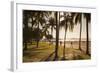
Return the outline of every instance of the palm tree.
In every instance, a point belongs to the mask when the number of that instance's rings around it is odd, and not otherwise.
[[[55,24],[55,20],[52,16],[49,20],[49,24],[51,27],[51,34],[53,37],[53,29],[55,29],[56,23]]]
[[[80,13],[76,13],[75,24],[80,23],[80,29],[79,42],[79,50],[81,50],[81,39],[82,27],[82,15],[84,14]]]
[[[30,12],[25,10],[23,10],[23,27],[24,25],[23,30],[23,44],[25,44],[25,46],[24,50],[27,50],[27,43],[31,38],[30,33],[31,35],[31,31],[29,27],[28,26],[29,21],[28,21],[30,17]]]
[[[75,13],[68,13],[64,12],[63,14],[65,14],[61,17],[64,17],[64,20],[61,21],[60,27],[64,27],[65,29],[64,42],[63,55],[63,60],[65,60],[65,48],[66,40],[66,36],[68,28],[69,28],[70,31],[73,31],[74,26],[74,22],[73,21]]]
[[[59,15],[60,17],[60,12],[55,12],[56,24],[56,40],[55,44],[56,42],[55,49],[55,55],[54,60],[57,60],[58,58],[58,52],[59,40],[59,22],[60,18]]]
[[[60,27],[64,27],[65,29],[65,30],[64,42],[63,55],[63,60],[65,60],[65,46],[66,40],[65,42],[66,38],[66,35],[68,27],[68,23],[67,25],[68,20],[65,16],[63,21],[61,21]]]
[[[46,18],[49,16],[50,12],[42,11],[33,11],[34,16],[32,17],[34,17],[35,25],[33,26],[36,26],[38,30],[37,31],[37,40],[36,38],[37,44],[37,49],[39,44],[40,38],[40,36],[38,36],[42,33],[39,32],[40,26],[44,26],[42,25],[46,23]]]
[[[89,13],[84,13],[84,17],[86,18],[86,33],[87,41],[86,50],[86,54],[90,55],[89,50],[89,26],[88,28],[90,21],[91,23],[91,14]]]
[[[83,16],[82,18],[83,15],[86,19],[86,32],[87,36],[86,34],[87,39],[87,43],[86,47],[87,49],[86,50],[86,54],[89,54],[89,41],[88,28],[88,23],[90,22],[91,18],[90,16],[92,15],[89,13],[77,13],[75,21],[76,25],[79,21],[80,25],[80,33],[79,44],[79,48],[81,51],[81,38],[82,26],[82,20]]]

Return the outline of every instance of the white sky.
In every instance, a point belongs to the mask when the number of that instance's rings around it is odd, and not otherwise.
[[[73,32],[69,31],[67,31],[66,38],[66,40],[74,38],[79,38],[80,32],[80,24],[78,22],[78,24],[74,26]],[[86,20],[82,15],[82,31],[81,38],[85,39],[86,37]],[[65,29],[63,27],[61,30],[60,28],[59,35],[59,39],[62,39],[63,41],[65,33]],[[89,22],[89,39],[91,39],[91,24]],[[53,38],[57,37],[56,36],[56,30],[54,28],[53,33]],[[28,25],[31,27],[32,25],[29,23]],[[49,29],[50,34],[51,32],[51,30]],[[53,14],[52,15],[53,17]]]
[[[79,38],[80,32],[80,24],[78,22],[78,24],[74,26],[73,32],[69,31],[67,31],[66,38],[66,40],[73,38]],[[82,31],[81,38],[86,38],[86,21],[83,17],[82,24]],[[65,29],[63,28],[61,29],[60,29],[59,33],[59,37],[60,39],[64,39],[65,31]],[[89,22],[89,38],[91,38],[91,24]],[[55,29],[53,33],[54,39],[56,35],[56,33]]]

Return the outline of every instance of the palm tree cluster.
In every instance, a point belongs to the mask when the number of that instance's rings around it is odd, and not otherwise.
[[[64,35],[64,39],[63,54],[63,59],[65,59],[65,49],[67,30],[71,31],[72,32],[74,28],[74,27],[78,22],[80,25],[80,31],[79,46],[80,51],[81,49],[81,40],[82,24],[83,26],[82,21],[82,17],[83,15],[85,19],[86,17],[86,30],[87,34],[86,32],[87,36],[87,49],[86,53],[89,54],[89,48],[88,44],[89,46],[88,40],[89,42],[89,34],[88,36],[89,32],[88,25],[91,19],[90,15],[91,17],[91,14],[89,13],[81,13],[71,12],[67,12],[51,11],[39,11],[27,10],[23,10],[23,45],[25,46],[24,49],[25,50],[27,50],[27,43],[30,42],[34,41],[37,42],[36,46],[38,49],[39,43],[44,36],[47,40],[51,41],[49,40],[52,40],[54,38],[53,35],[53,30],[57,31],[56,32],[55,43],[55,56],[54,60],[57,60],[59,56],[58,54],[59,46],[59,32],[61,28],[64,28],[65,32]],[[51,30],[51,33],[48,31]]]

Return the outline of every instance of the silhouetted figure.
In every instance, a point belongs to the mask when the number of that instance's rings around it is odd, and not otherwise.
[[[73,48],[73,42],[71,40],[71,48]]]
[[[60,41],[60,45],[62,45],[62,41]]]

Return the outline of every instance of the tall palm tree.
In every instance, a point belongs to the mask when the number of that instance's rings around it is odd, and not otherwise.
[[[82,17],[83,13],[76,13],[75,24],[79,23],[80,24],[80,28],[79,41],[79,50],[81,50],[81,39],[82,27]]]
[[[63,55],[63,60],[65,60],[65,48],[66,40],[66,36],[68,28],[69,28],[70,31],[73,31],[74,26],[74,22],[73,21],[75,13],[68,13],[64,12],[63,14],[65,14],[61,17],[64,17],[64,20],[62,20],[60,26],[65,28],[65,31],[64,42]]]
[[[67,17],[64,16],[64,20],[62,21],[61,22],[60,27],[64,27],[65,29],[65,30],[64,42],[63,55],[63,60],[65,60],[65,47],[66,39],[66,35],[68,27],[68,23],[67,25],[68,20]]]
[[[53,37],[53,29],[55,29],[56,23],[55,24],[55,20],[52,16],[49,20],[49,24],[51,27],[51,34]]]
[[[86,18],[86,35],[87,39],[86,42],[87,40],[86,50],[86,54],[90,55],[89,50],[89,24],[91,21],[91,14],[89,13],[84,13],[84,17]]]
[[[30,11],[24,10],[23,11],[23,27],[24,25],[23,30],[23,45],[25,42],[25,46],[24,50],[27,50],[27,43],[30,39],[30,33],[31,35],[30,31],[31,31],[29,27],[28,26],[29,21],[28,21],[30,17]]]
[[[60,20],[59,22],[60,17],[58,16],[60,16],[60,12],[55,12],[56,25],[56,40],[55,44],[56,42],[55,49],[55,55],[54,60],[57,60],[58,58],[58,52],[59,40],[59,24]]]
[[[37,49],[38,47],[40,39],[40,36],[38,36],[42,33],[39,32],[40,26],[44,26],[42,25],[46,23],[46,18],[49,16],[50,12],[42,11],[33,11],[34,16],[32,17],[34,17],[35,25],[35,27],[36,25],[38,30],[37,31],[37,40],[36,38],[37,44]]]

